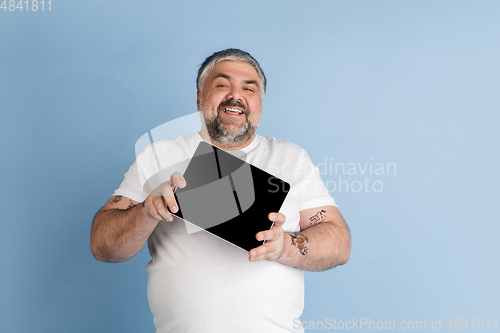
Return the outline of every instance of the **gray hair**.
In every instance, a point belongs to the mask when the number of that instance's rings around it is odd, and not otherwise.
[[[214,53],[205,60],[199,68],[196,83],[197,89],[201,91],[203,86],[204,81],[209,71],[218,63],[224,60],[237,61],[241,62],[245,62],[249,64],[254,67],[260,78],[262,82],[262,97],[266,91],[267,80],[257,60],[248,53],[239,49],[231,48]]]

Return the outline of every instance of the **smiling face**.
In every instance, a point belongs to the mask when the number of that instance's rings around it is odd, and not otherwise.
[[[224,60],[219,62],[211,69],[203,83],[202,90],[197,92],[197,102],[198,110],[202,112],[205,123],[201,132],[203,138],[207,140],[207,136],[217,145],[223,148],[239,149],[248,145],[254,137],[261,118],[263,101],[262,84],[257,71],[249,64],[244,62]]]

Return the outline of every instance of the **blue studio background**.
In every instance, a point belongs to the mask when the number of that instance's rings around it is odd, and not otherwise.
[[[344,215],[352,234],[352,254],[348,264],[322,273],[306,273],[306,306],[301,320],[310,331],[331,331],[320,322],[360,320],[406,322],[425,321],[427,330],[452,331],[446,324],[452,319],[455,330],[468,319],[468,330],[477,332],[481,317],[484,331],[497,331],[500,317],[498,196],[498,130],[500,103],[500,2],[496,1],[183,1],[54,1],[37,10],[0,9],[1,214],[0,255],[0,332],[155,332],[146,296],[147,275],[144,267],[150,259],[146,247],[126,263],[108,264],[95,261],[88,247],[92,217],[118,187],[135,156],[134,144],[143,133],[165,122],[196,111],[195,71],[208,54],[227,47],[239,47],[252,53],[262,65],[269,82],[259,134],[297,143],[307,150]],[[443,328],[436,329],[439,318]]]

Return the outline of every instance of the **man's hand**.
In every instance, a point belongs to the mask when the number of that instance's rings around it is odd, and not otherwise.
[[[112,196],[106,205],[95,216],[92,226],[90,247],[96,259],[109,262],[119,262],[127,260],[137,253],[144,245],[156,227],[160,220],[172,221],[173,217],[167,209],[168,206],[175,214],[178,210],[173,191],[175,187],[185,187],[186,183],[183,177],[180,173],[176,172],[171,175],[170,180],[162,184],[152,192],[142,204],[132,200],[122,200],[122,196]]]
[[[284,214],[278,213],[270,213],[268,216],[270,220],[274,222],[273,226],[270,230],[262,231],[256,234],[256,239],[260,241],[267,241],[262,245],[253,249],[249,252],[249,260],[252,262],[265,259],[272,261],[276,261],[282,256],[284,249],[284,232],[282,227],[285,222],[286,218]]]
[[[179,210],[174,195],[174,191],[175,187],[183,188],[186,186],[186,182],[182,175],[178,172],[174,172],[169,181],[163,183],[154,190],[147,198],[144,202],[144,207],[148,215],[152,218],[154,218],[159,221],[164,220],[169,222],[173,221],[173,215],[168,211],[167,206],[174,214]]]

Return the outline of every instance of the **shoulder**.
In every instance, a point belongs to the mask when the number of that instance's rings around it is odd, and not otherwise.
[[[267,138],[261,138],[259,144],[259,148],[254,159],[252,155],[252,164],[253,164],[276,176],[289,182],[293,182],[302,175],[309,174],[314,167],[315,167],[306,151],[300,146],[294,143],[288,141],[280,140],[271,137]]]

